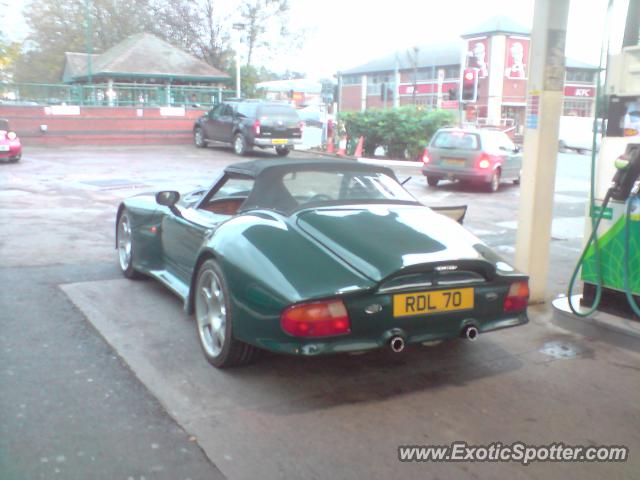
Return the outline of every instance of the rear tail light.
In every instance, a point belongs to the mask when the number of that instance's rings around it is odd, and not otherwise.
[[[491,163],[489,155],[486,153],[481,153],[476,160],[476,164],[478,168],[483,169],[487,169],[491,167]]]
[[[631,128],[624,128],[623,135],[624,136],[635,136],[639,133],[637,129]]]
[[[529,287],[527,281],[518,281],[511,284],[507,296],[504,301],[503,308],[504,312],[512,312],[525,310],[528,304],[529,294]]]
[[[323,301],[306,303],[292,306],[284,310],[281,316],[281,326],[284,331],[292,336],[301,337],[321,337],[345,334],[350,333],[350,322],[347,310],[342,300]]]
[[[261,127],[260,120],[256,120],[253,125],[254,133],[256,135],[260,135]]]
[[[15,132],[11,131],[9,131],[6,135],[6,137],[10,140],[15,140],[17,138],[17,134]]]
[[[422,158],[422,161],[425,165],[431,162],[431,158],[427,148],[425,147]]]

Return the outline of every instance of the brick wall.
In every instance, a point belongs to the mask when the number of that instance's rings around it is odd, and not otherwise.
[[[8,118],[12,129],[16,131],[25,145],[68,144],[110,144],[116,142],[120,144],[160,144],[187,143],[192,141],[192,130],[195,119],[204,114],[204,110],[186,109],[183,116],[162,116],[160,108],[100,107],[79,107],[79,115],[52,115],[50,109],[40,106],[14,106],[0,105],[0,118]],[[47,132],[42,132],[39,125],[47,125]]]
[[[361,94],[362,92],[361,85],[343,85],[341,93],[341,109],[344,111],[360,111],[361,107]]]

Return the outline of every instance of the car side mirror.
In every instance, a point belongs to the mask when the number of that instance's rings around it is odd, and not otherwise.
[[[168,207],[176,216],[182,216],[180,212],[176,206],[177,202],[180,200],[180,196],[179,192],[175,191],[159,191],[155,196],[157,204]]]
[[[169,207],[173,207],[179,201],[180,197],[179,192],[175,191],[161,191],[156,194],[156,202],[160,205]]]

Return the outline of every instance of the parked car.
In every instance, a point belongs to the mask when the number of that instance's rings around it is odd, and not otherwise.
[[[295,109],[286,103],[267,102],[256,100],[229,100],[216,105],[212,110],[197,120],[193,128],[194,142],[197,147],[205,147],[211,144],[231,144],[236,154],[245,155],[255,147],[264,148],[275,148],[276,153],[280,156],[287,156],[295,144],[302,144],[302,124]]]
[[[8,120],[4,119],[0,119],[0,161],[17,162],[20,160],[22,153],[22,149],[21,142],[15,131],[11,131]]]
[[[594,121],[593,117],[565,116],[561,116],[559,126],[559,151],[563,152],[574,151],[580,153],[586,153],[591,151],[593,147],[593,139]],[[601,143],[603,128],[603,120],[599,118],[596,124],[596,151],[598,151]]]
[[[313,355],[369,350],[385,346],[399,353],[406,345],[461,336],[473,339],[480,333],[527,323],[528,277],[516,271],[457,222],[419,203],[398,181],[391,169],[344,160],[326,159],[281,159],[251,161],[228,166],[212,187],[181,194],[174,190],[130,197],[119,206],[116,217],[116,246],[121,270],[128,279],[146,275],[161,281],[183,301],[186,313],[195,313],[195,324],[202,351],[212,366],[223,367],[249,363],[261,349],[296,355]]]
[[[423,173],[427,178],[428,186],[436,187],[441,179],[457,180],[466,182],[483,183],[490,192],[494,192],[498,190],[501,180],[508,179],[519,184],[522,165],[522,155],[520,151],[506,134],[498,130],[478,129],[442,128],[436,132],[423,154]]]

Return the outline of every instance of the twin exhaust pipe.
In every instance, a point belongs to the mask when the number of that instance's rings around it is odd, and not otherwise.
[[[389,346],[393,353],[398,353],[402,352],[405,348],[405,341],[403,337],[397,335],[392,337],[389,341]],[[479,333],[478,328],[472,325],[466,325],[461,332],[461,336],[471,341],[476,341],[478,337]]]
[[[462,329],[461,335],[465,337],[467,339],[471,341],[473,341],[477,340],[479,333],[478,328],[472,325],[469,325]]]
[[[389,345],[391,349],[394,353],[399,353],[403,351],[405,347],[405,343],[404,339],[400,336],[395,336],[390,339],[389,344]]]

